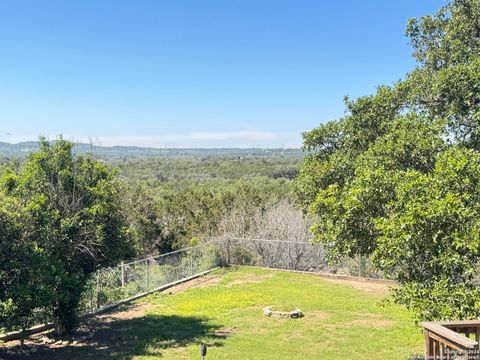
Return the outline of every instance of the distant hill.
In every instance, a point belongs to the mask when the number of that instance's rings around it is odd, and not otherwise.
[[[99,146],[95,146],[88,144],[80,143],[75,145],[75,152],[82,153],[92,152],[101,158],[108,160],[112,160],[137,158],[160,157],[199,158],[215,156],[224,157],[276,157],[299,158],[303,157],[301,149],[272,149],[254,148],[250,149],[238,148],[219,148],[215,149],[197,148],[148,148],[129,146],[115,146],[109,147]],[[22,142],[15,144],[0,142],[0,157],[11,158],[23,158],[27,154],[38,150],[39,146],[37,142]]]

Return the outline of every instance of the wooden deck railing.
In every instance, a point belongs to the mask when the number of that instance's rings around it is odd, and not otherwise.
[[[421,324],[424,328],[425,340],[425,353],[426,359],[448,359],[475,360],[480,359],[479,352],[480,330],[480,320],[466,321],[432,322],[424,322]]]

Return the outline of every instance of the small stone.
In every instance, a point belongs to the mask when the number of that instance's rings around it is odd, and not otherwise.
[[[35,347],[32,347],[31,350],[32,353],[34,353],[38,351],[39,350]]]
[[[88,338],[85,336],[82,336],[80,339],[82,340],[80,341],[84,341]]]
[[[24,350],[23,351],[24,356],[25,355],[29,355],[30,354],[30,350],[26,349]]]
[[[15,355],[15,352],[11,350],[7,350],[7,355]]]
[[[76,341],[75,339],[72,343],[73,345],[77,345],[78,343],[77,339]]]

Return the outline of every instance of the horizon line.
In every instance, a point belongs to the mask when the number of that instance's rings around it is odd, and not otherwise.
[[[120,147],[127,148],[137,148],[141,149],[162,150],[302,150],[302,146],[296,147],[263,147],[259,146],[253,147],[239,147],[241,146],[233,147],[154,147],[150,146],[128,145],[102,145],[91,143],[85,142],[81,142],[73,141],[68,139],[64,139],[74,144],[74,146],[82,145],[103,148],[116,148]],[[39,144],[39,140],[28,140],[26,141],[12,142],[4,141],[0,141],[0,144],[5,144],[13,146],[31,143]],[[58,140],[49,140],[49,142],[54,142]]]
[[[289,148],[296,149],[302,147],[301,134],[296,132],[285,132],[281,133],[252,130],[243,130],[241,131],[219,132],[197,132],[170,134],[152,135],[116,135],[96,136],[74,135],[68,134],[48,135],[13,135],[7,132],[6,136],[0,136],[0,141],[14,145],[29,142],[36,142],[42,136],[48,140],[62,138],[73,143],[81,143],[104,147],[132,147],[161,149],[165,148],[180,149],[190,148],[195,149],[203,148],[207,149],[238,148],[246,149],[279,148]]]

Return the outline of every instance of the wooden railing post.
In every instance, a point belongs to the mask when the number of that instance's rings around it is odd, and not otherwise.
[[[469,321],[431,322],[427,322],[421,323],[424,329],[425,345],[425,355],[426,359],[442,359],[469,360],[480,359],[478,352],[479,348],[480,326],[480,320],[471,320]],[[475,334],[475,340],[470,339],[469,334]]]
[[[432,352],[432,344],[431,339],[429,335],[429,331],[428,330],[424,330],[425,344],[425,350],[424,352],[425,356],[427,359],[433,355]]]

